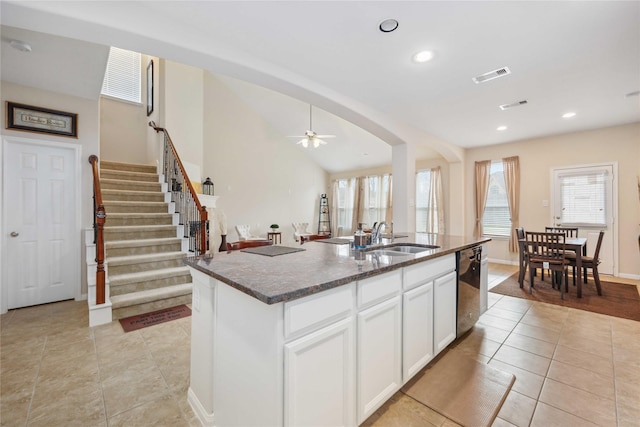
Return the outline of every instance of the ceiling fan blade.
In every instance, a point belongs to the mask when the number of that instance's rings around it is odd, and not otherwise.
[[[321,138],[334,138],[337,136],[333,135],[316,135],[316,137]]]
[[[306,136],[304,135],[294,135],[292,136],[287,136],[285,137],[292,138],[306,138]]]

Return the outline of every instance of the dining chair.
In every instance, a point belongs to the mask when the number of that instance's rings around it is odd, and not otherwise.
[[[262,246],[268,246],[273,244],[273,240],[241,240],[243,241],[231,242],[227,242],[227,252],[230,252],[236,250],[255,247]]]
[[[568,227],[552,226],[548,226],[546,227],[545,228],[545,232],[558,232],[562,233],[568,238],[574,238],[578,237],[578,230],[580,230],[576,227]]]
[[[515,229],[518,241],[519,247],[519,272],[518,281],[521,289],[523,287],[524,279],[526,271],[528,264],[528,260],[525,248],[525,232],[524,228],[520,227]]]
[[[578,228],[576,227],[549,226],[545,227],[545,232],[556,232],[563,233],[566,238],[578,238]],[[570,251],[564,255],[568,258],[572,256],[575,260],[575,255]],[[544,277],[544,271],[543,273],[543,279]]]
[[[558,275],[552,274],[552,287],[555,287],[556,277],[557,275],[560,281],[559,287],[561,292],[561,299],[564,299],[564,295],[566,284],[564,281],[568,268],[569,261],[564,257],[565,251],[565,236],[563,233],[553,232],[549,233],[545,232],[525,232],[526,236],[524,244],[527,258],[530,275],[530,286],[529,290],[531,294],[534,286],[534,270],[538,268],[543,270],[547,269],[554,272],[561,272]]]
[[[605,231],[601,230],[599,233],[598,239],[593,257],[586,256],[582,256],[581,259],[583,270],[584,283],[587,284],[587,269],[591,268],[598,295],[602,297],[602,293],[598,270],[598,265],[602,262],[599,258],[599,253]],[[569,264],[572,268],[573,280],[574,286],[576,282],[576,261],[575,257],[567,257]]]
[[[308,241],[310,241],[326,239],[330,238],[332,236],[329,234],[325,235],[321,234],[312,234],[304,236],[300,236],[300,243],[301,245]]]

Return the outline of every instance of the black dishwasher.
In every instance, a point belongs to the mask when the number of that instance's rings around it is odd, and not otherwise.
[[[481,271],[482,247],[479,245],[457,252],[456,255],[456,263],[458,275],[457,279],[457,337],[459,337],[471,329],[478,319],[480,310],[480,293]]]

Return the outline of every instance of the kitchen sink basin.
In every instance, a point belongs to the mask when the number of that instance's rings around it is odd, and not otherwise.
[[[405,256],[412,255],[409,253],[389,250],[377,249],[379,250],[374,250],[367,253],[369,253],[378,256],[387,256],[392,257],[401,256]]]
[[[439,246],[432,245],[418,246],[412,246],[407,245],[403,246],[396,246],[385,248],[386,251],[391,251],[406,254],[415,254],[427,251],[433,249],[439,248]]]

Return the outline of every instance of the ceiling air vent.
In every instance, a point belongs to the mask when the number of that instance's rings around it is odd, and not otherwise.
[[[523,100],[521,101],[516,102],[509,104],[504,104],[499,106],[499,107],[501,110],[505,110],[520,106],[525,105],[529,102],[527,100]]]
[[[505,76],[512,72],[506,67],[501,68],[478,76],[471,79],[477,84],[485,82],[494,79]]]

